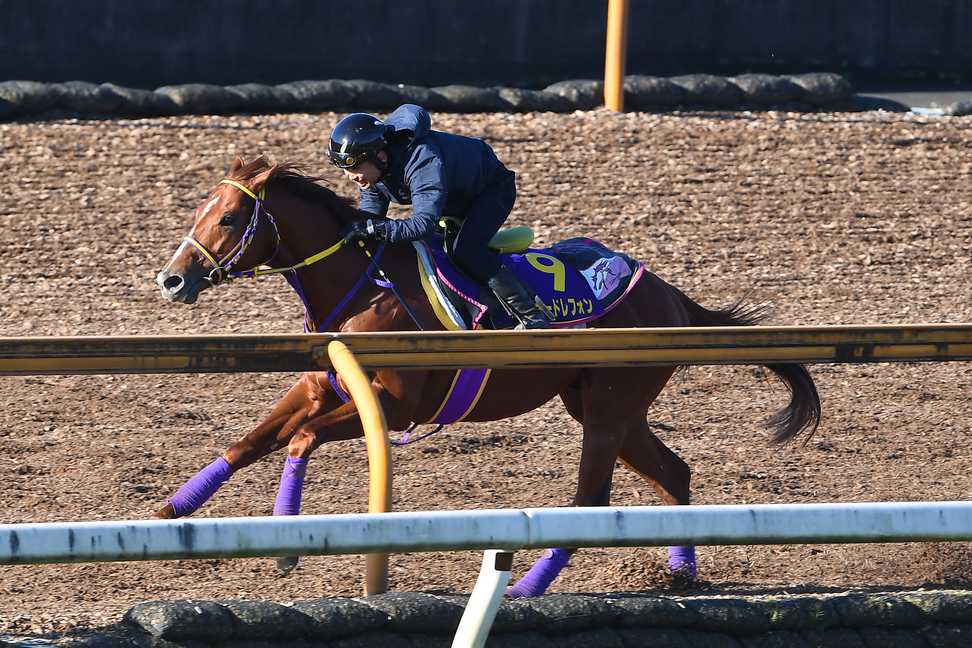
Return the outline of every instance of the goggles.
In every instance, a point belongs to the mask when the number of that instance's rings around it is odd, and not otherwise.
[[[329,158],[332,164],[341,169],[350,169],[368,160],[370,156],[365,153],[357,154],[343,153],[333,150],[329,150]]]

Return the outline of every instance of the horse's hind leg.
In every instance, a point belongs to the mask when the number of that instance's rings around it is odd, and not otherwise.
[[[156,513],[155,517],[169,519],[190,515],[209,499],[235,471],[251,464],[275,450],[286,445],[297,426],[318,408],[321,393],[312,387],[316,382],[313,374],[305,374],[272,409],[270,415],[255,428],[234,444],[220,457],[200,471],[177,490],[174,496]]]
[[[687,505],[690,501],[690,486],[691,472],[687,464],[652,432],[647,422],[642,417],[625,439],[619,454],[619,461],[651,484],[665,505]],[[695,578],[697,572],[694,546],[669,546],[668,551],[669,555],[668,566],[670,570]],[[674,370],[667,368],[648,369],[649,374],[638,384],[647,384],[645,411],[649,407],[667,383]],[[560,394],[568,411],[579,423],[584,421],[584,409],[579,389],[571,388]]]
[[[689,505],[691,471],[685,462],[652,433],[647,422],[643,420],[640,429],[631,432],[625,440],[619,456],[620,462],[651,484],[665,505]],[[695,578],[697,572],[694,546],[672,546],[668,548],[669,555],[668,566],[670,571]]]
[[[573,506],[605,506],[609,504],[614,467],[629,434],[640,432],[648,407],[668,381],[673,369],[662,367],[647,369],[634,369],[628,368],[591,370],[583,373],[578,383],[565,389],[560,395],[570,414],[583,425],[584,430],[577,488],[573,501]],[[507,596],[514,598],[540,596],[564,568],[575,548],[556,548],[547,550],[541,558],[515,585],[507,590]]]
[[[621,462],[651,484],[665,505],[684,505],[689,504],[690,495],[689,488],[691,474],[688,465],[651,432],[648,422],[643,420],[638,430],[629,435],[621,449],[620,456]]]
[[[632,427],[629,423],[604,420],[593,417],[585,417],[582,451],[577,489],[572,503],[576,506],[606,506],[609,502],[614,467],[624,439]],[[511,598],[533,597],[542,595],[566,566],[576,548],[555,548],[545,550],[542,556],[514,586],[508,588],[506,595]]]

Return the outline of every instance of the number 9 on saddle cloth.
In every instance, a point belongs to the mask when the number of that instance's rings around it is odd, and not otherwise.
[[[585,237],[567,239],[547,248],[530,248],[534,232],[524,226],[499,231],[488,246],[500,255],[503,265],[509,268],[519,280],[537,295],[553,328],[582,327],[607,313],[623,299],[644,272],[643,265],[626,255],[611,250],[599,242]],[[500,304],[491,291],[459,269],[449,255],[460,223],[449,219],[441,219],[442,233],[424,241],[415,241],[422,285],[441,323],[448,329],[511,329],[517,322]]]

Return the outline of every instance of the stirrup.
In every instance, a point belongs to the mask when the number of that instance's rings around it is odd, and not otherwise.
[[[533,312],[524,314],[514,311],[510,314],[519,322],[512,330],[535,330],[549,328],[552,321],[549,316],[548,309],[539,296],[535,296]],[[537,315],[532,315],[534,311]]]

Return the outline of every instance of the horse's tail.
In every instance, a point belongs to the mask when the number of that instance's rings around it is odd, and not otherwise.
[[[791,394],[791,400],[787,406],[774,414],[767,421],[768,425],[775,430],[772,439],[772,443],[782,443],[790,440],[804,430],[810,430],[805,440],[809,441],[820,422],[821,408],[819,397],[813,378],[802,364],[792,363],[773,363],[764,365],[769,369],[787,386]],[[768,304],[751,304],[742,299],[723,309],[710,310],[703,307],[676,289],[694,326],[747,326],[757,324],[767,317],[769,309]]]

